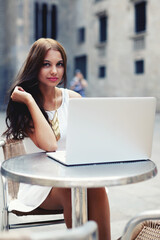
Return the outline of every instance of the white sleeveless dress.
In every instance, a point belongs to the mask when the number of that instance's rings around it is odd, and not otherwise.
[[[10,203],[9,208],[10,212],[12,210],[16,210],[24,212],[28,212],[33,210],[39,206],[40,206],[43,201],[45,200],[49,193],[52,187],[33,185],[21,183],[19,188],[18,197],[16,200],[12,200]],[[58,142],[58,150],[65,150],[66,142],[66,137],[67,119],[68,107],[69,97],[68,90],[66,89],[61,88],[62,94],[62,103],[61,105],[58,109],[58,115],[61,138]],[[51,119],[52,121],[55,111],[46,111],[48,115],[49,119]],[[37,152],[40,150],[36,147],[37,148]]]

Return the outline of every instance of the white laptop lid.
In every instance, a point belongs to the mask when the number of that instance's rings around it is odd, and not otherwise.
[[[57,159],[67,165],[84,164],[108,162],[119,161],[123,161],[149,159],[151,156],[154,122],[156,105],[156,100],[152,97],[132,97],[120,98],[90,98],[70,99],[69,103],[68,116],[67,138],[66,147],[66,156],[64,157],[62,153],[60,159]],[[56,159],[57,152],[53,154]]]

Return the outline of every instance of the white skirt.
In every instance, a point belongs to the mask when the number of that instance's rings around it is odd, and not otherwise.
[[[9,211],[15,210],[23,212],[29,212],[35,209],[43,203],[43,202],[47,197],[52,188],[52,187],[43,186],[35,185],[20,183],[19,188],[19,190],[17,198],[10,201],[9,206]],[[24,143],[26,150],[27,153],[42,152],[42,150],[36,147],[32,141],[28,138],[25,138]]]
[[[47,187],[35,185],[25,184],[21,183],[20,186],[18,194],[18,198],[10,201],[9,207],[9,211],[15,210],[23,212],[29,212],[35,209],[42,204],[45,199],[46,199],[52,188],[53,187]]]

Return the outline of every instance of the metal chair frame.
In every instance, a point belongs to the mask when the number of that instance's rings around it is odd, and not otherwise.
[[[150,225],[151,225],[155,226],[156,224],[158,225],[157,232],[158,230],[157,239],[155,236],[154,240],[160,239],[160,210],[148,210],[150,211],[145,211],[139,214],[134,217],[127,223],[125,227],[121,238],[119,239],[124,240],[131,240],[135,239],[140,232],[142,231],[143,227],[141,227],[141,224],[147,221],[150,221]],[[150,239],[151,238],[147,238],[145,239]],[[146,238],[142,238],[144,239]]]

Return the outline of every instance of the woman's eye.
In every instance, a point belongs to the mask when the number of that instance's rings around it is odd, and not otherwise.
[[[58,64],[57,62],[57,66],[64,66],[63,62],[59,62]]]
[[[50,66],[50,64],[48,63],[43,63],[43,66],[46,67]]]

